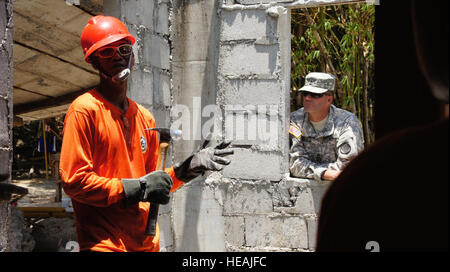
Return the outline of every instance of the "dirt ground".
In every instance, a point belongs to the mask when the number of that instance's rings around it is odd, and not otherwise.
[[[53,179],[46,180],[45,178],[35,178],[31,179],[12,180],[12,184],[19,186],[24,187],[28,189],[29,193],[22,198],[18,202],[18,206],[27,207],[41,206],[45,206],[54,205],[55,201],[57,186],[57,180]]]
[[[69,213],[69,217],[61,218],[41,218],[25,219],[22,212],[17,208],[12,214],[12,221],[15,222],[10,229],[11,244],[13,245],[10,251],[23,251],[46,252],[66,251],[66,245],[71,241],[76,241],[76,233],[73,215]],[[27,188],[29,193],[20,199],[17,203],[17,207],[62,207],[61,202],[55,202],[55,198],[57,194],[58,187],[56,179],[35,178],[31,179],[12,180],[12,184]],[[62,190],[62,199],[67,197]]]

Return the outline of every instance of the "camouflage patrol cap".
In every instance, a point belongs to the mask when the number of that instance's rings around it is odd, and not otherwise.
[[[305,81],[305,85],[299,90],[301,91],[305,91],[315,93],[324,93],[330,90],[330,91],[334,91],[335,85],[335,77],[332,75],[327,73],[315,72],[311,72],[306,76]]]

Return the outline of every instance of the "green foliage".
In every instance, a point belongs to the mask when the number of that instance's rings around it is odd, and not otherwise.
[[[300,107],[302,102],[297,99],[297,91],[303,85],[305,76],[310,72],[329,72],[337,77],[334,104],[356,114],[362,123],[366,146],[374,140],[373,116],[374,94],[374,30],[375,10],[374,5],[360,4],[351,5],[340,5],[303,9],[292,10],[292,31],[291,46],[292,50],[291,93],[291,106],[292,112]]]

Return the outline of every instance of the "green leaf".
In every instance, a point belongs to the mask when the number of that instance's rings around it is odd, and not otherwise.
[[[324,28],[327,32],[328,31],[332,28],[331,22],[327,21],[324,23]]]

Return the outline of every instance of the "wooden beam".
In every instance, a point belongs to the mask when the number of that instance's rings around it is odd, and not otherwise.
[[[60,212],[65,212],[65,208],[63,207],[58,207],[52,206],[54,207],[16,207],[23,212]]]
[[[72,216],[72,213],[68,213],[66,212],[64,207],[16,207],[23,212],[24,218],[46,218],[53,217],[57,218],[70,217]]]
[[[62,58],[43,51],[39,49],[28,45],[16,40],[14,40],[14,43],[26,48],[30,50],[38,53],[55,59],[61,62],[77,67],[77,68],[85,71],[92,74],[96,75],[99,74],[95,71],[88,69],[68,60],[66,60]]]
[[[26,113],[53,107],[60,106],[72,103],[72,101],[80,95],[91,89],[91,88],[86,89],[88,90],[82,90],[61,96],[53,98],[43,99],[38,101],[16,105],[15,105],[13,110],[15,115],[18,115]]]

